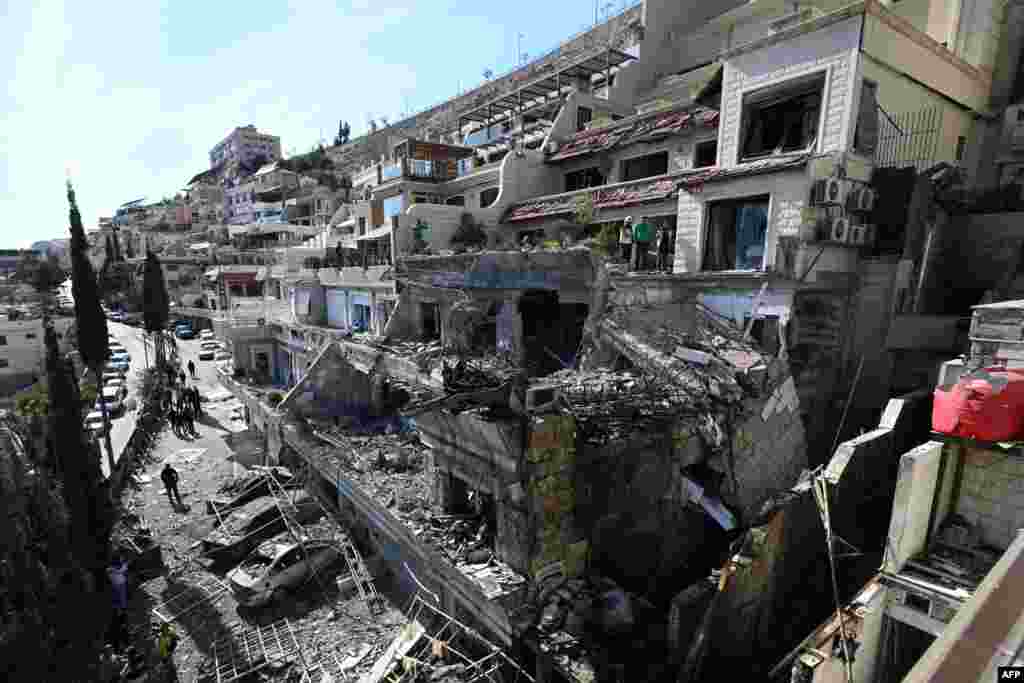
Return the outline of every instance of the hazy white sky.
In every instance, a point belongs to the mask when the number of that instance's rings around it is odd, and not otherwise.
[[[285,153],[308,151],[322,136],[329,144],[341,118],[350,121],[354,137],[365,129],[368,116],[398,118],[405,109],[420,110],[480,81],[485,68],[500,72],[516,62],[517,33],[524,53],[540,54],[594,21],[594,0],[518,0],[512,4],[473,0],[263,0],[259,2],[227,0],[124,1],[0,0],[0,72],[7,84],[0,95],[0,215],[5,217],[0,248],[26,247],[33,241],[68,236],[64,180],[70,172],[87,229],[126,200],[173,195],[190,177],[208,166],[208,150],[235,126],[249,124],[281,136]],[[626,3],[603,1],[601,6],[620,11]]]

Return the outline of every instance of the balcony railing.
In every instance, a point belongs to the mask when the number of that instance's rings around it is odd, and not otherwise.
[[[437,182],[443,182],[454,178],[467,172],[459,169],[452,170],[447,160],[438,161],[403,158],[399,162],[381,167],[381,181],[383,182],[400,177]],[[469,170],[473,167],[470,163]]]

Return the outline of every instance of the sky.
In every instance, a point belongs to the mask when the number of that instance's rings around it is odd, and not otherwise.
[[[208,167],[208,150],[238,125],[255,124],[260,130],[281,136],[284,155],[307,152],[320,140],[331,143],[341,118],[350,122],[353,138],[366,130],[368,117],[398,120],[404,112],[425,109],[481,82],[485,68],[499,73],[515,65],[518,33],[522,52],[538,56],[594,22],[594,0],[518,0],[509,4],[469,0],[261,0],[257,2],[218,0],[130,1],[0,0],[0,75],[7,83],[0,97],[0,217],[0,248],[25,248],[36,240],[68,237],[68,210],[64,184],[70,176],[87,230],[122,203],[142,197],[157,200],[181,189],[190,177]],[[620,11],[627,2],[601,0],[603,7]]]

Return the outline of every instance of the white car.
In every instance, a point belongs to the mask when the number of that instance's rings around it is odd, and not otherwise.
[[[199,336],[200,340],[205,341],[214,340],[214,332],[210,329],[205,329],[200,332]]]
[[[114,371],[127,372],[130,366],[129,360],[124,359],[110,359],[105,366],[105,371]]]
[[[108,383],[112,380],[124,380],[124,373],[116,370],[108,370],[103,373],[102,378],[104,385]]]
[[[108,414],[120,413],[124,407],[122,400],[122,395],[120,390],[115,387],[104,387],[102,393],[102,401],[106,403]],[[100,410],[100,397],[97,397],[96,408]]]
[[[104,432],[104,427],[102,413],[98,410],[96,410],[91,412],[87,415],[84,423],[87,430],[93,435],[102,436]]]
[[[217,350],[223,348],[223,346],[220,342],[212,340],[206,340],[201,342],[200,348],[204,350]]]
[[[263,544],[236,568],[227,574],[227,578],[239,603],[251,606],[265,605],[281,595],[284,591],[300,587],[333,564],[340,567],[342,556],[341,550],[335,542],[323,540],[310,540],[303,544],[285,544],[270,542]]]
[[[225,350],[215,351],[214,359],[218,361],[232,360],[233,358],[232,354]]]
[[[123,398],[128,394],[127,381],[123,378],[119,377],[105,380],[104,388],[113,388],[118,390]]]

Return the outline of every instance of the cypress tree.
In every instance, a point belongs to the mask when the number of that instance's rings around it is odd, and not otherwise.
[[[109,345],[107,321],[101,306],[96,275],[87,254],[89,248],[73,188],[69,180],[67,184],[67,195],[69,204],[70,246],[72,269],[72,291],[75,307],[78,348],[83,361],[90,369],[100,392],[104,364],[109,356]],[[112,472],[115,464],[110,435],[110,421],[105,401],[100,402],[104,425],[104,438],[109,464]]]
[[[119,262],[123,261],[118,235],[118,232],[116,228],[114,228],[112,234],[112,240],[114,260],[115,262]]]
[[[105,258],[104,265],[114,262],[115,258],[114,255],[114,251],[112,239],[110,234],[105,235]]]
[[[148,252],[146,258],[143,283],[143,315],[145,328],[148,332],[158,334],[155,348],[158,365],[163,365],[166,361],[162,340],[169,317],[169,299],[160,261],[154,253]]]

